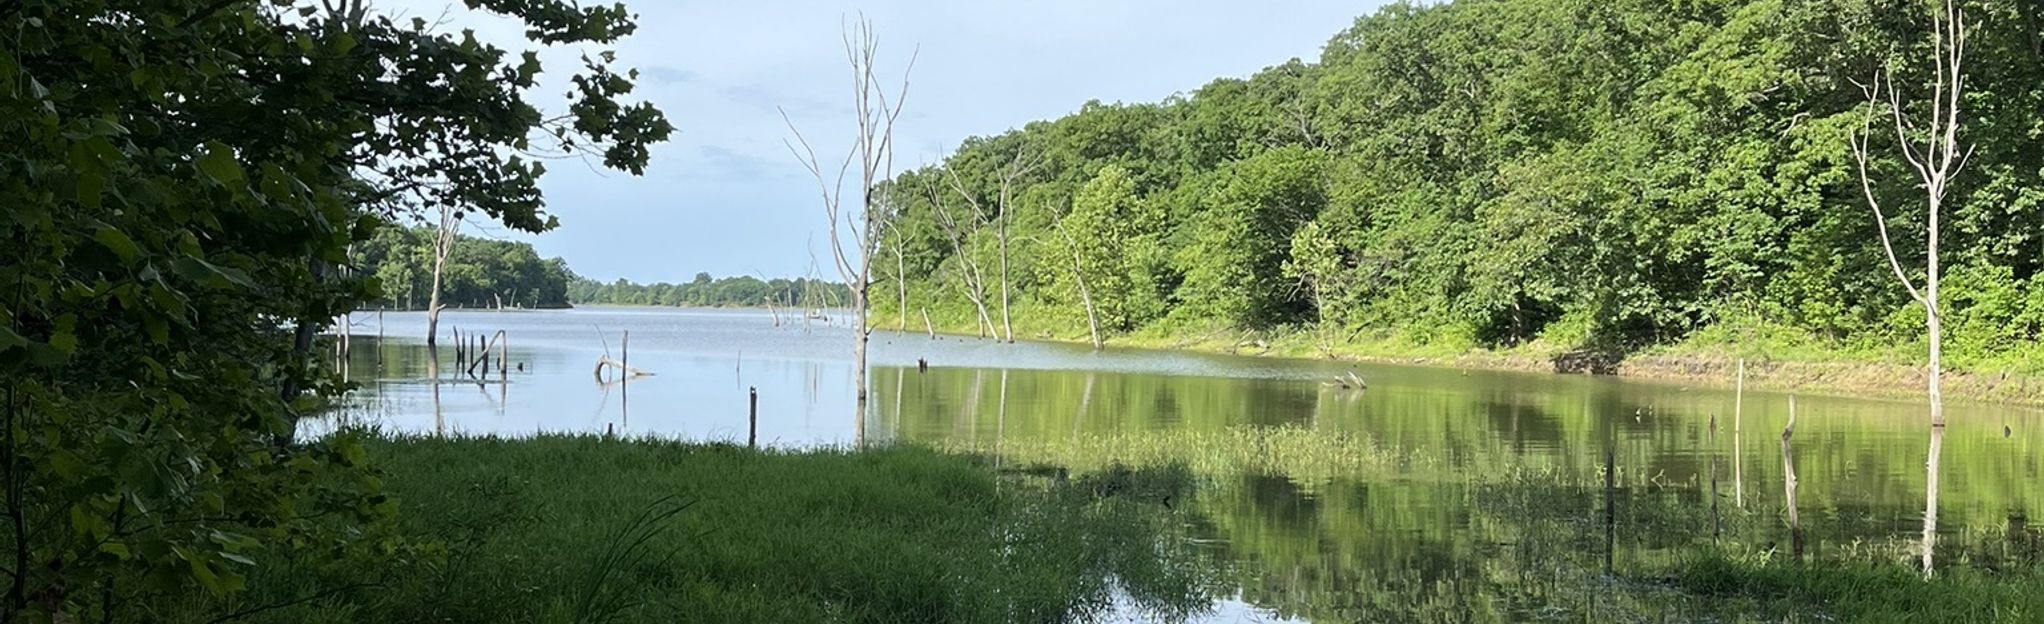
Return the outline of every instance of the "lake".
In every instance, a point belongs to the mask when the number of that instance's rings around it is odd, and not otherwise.
[[[388,337],[357,342],[347,373],[362,386],[340,418],[403,432],[521,435],[537,432],[604,432],[745,443],[750,390],[758,390],[760,443],[783,447],[906,442],[989,456],[1005,467],[1046,466],[1082,472],[1115,466],[1187,466],[1199,479],[1195,499],[1183,502],[1192,543],[1222,565],[1204,621],[1350,621],[1360,619],[1603,619],[1683,608],[1683,598],[1636,587],[1612,599],[1603,570],[1641,569],[1713,542],[1749,545],[1772,556],[1847,560],[1908,559],[1924,519],[1927,406],[1916,402],[1746,391],[1742,406],[1731,390],[1594,377],[1269,359],[1024,342],[874,331],[867,414],[856,418],[851,385],[849,329],[754,311],[593,308],[568,311],[443,312],[440,376],[456,377],[449,331],[508,336],[508,382],[430,381],[423,313],[355,314],[353,335]],[[2029,408],[1953,403],[1942,448],[1939,527],[1940,561],[1987,566],[2036,548],[2027,519],[2040,497],[2039,413]],[[595,363],[608,355],[652,374],[625,383],[597,379]],[[1798,540],[1788,518],[1788,471],[1793,470]],[[1358,391],[1326,383],[1351,372],[1368,383]],[[1114,617],[1137,622],[1152,618],[1133,606]],[[1794,403],[1794,436],[1782,442]]]

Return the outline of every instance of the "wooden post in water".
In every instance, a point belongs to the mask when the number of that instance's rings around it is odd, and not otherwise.
[[[1605,456],[1605,486],[1604,490],[1605,506],[1605,550],[1604,565],[1606,576],[1612,574],[1614,568],[1615,540],[1615,449],[1607,444]]]
[[[628,345],[629,341],[629,330],[623,330],[621,335],[620,358],[620,407],[622,418],[628,419],[629,389],[632,374],[629,365]]]
[[[509,364],[508,355],[508,333],[504,330],[499,330],[494,337],[499,349],[498,366],[500,377],[500,381],[508,383],[508,368]]]
[[[1804,550],[1804,536],[1800,526],[1797,505],[1798,480],[1795,473],[1791,445],[1791,440],[1796,417],[1795,397],[1791,394],[1788,405],[1788,422],[1781,435],[1781,447],[1784,469],[1784,483],[1786,514],[1790,526],[1792,553],[1797,560],[1801,560]]]
[[[749,419],[748,448],[757,448],[757,426],[758,404],[758,395],[756,387],[751,387],[749,390]]]

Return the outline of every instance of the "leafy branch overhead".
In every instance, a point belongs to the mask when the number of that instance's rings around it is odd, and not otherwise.
[[[521,20],[534,44],[592,49],[557,103],[544,102],[538,51],[516,54],[358,0],[0,0],[0,227],[0,398],[4,497],[0,497],[1,620],[143,621],[149,598],[198,590],[227,595],[242,589],[256,562],[279,549],[322,549],[336,565],[365,556],[418,556],[385,533],[393,508],[358,445],[344,436],[294,444],[297,420],[343,387],[308,362],[307,349],[333,317],[379,297],[377,282],[347,272],[351,249],[389,222],[447,208],[532,232],[552,227],[538,182],[548,158],[590,158],[619,171],[642,173],[651,148],[674,131],[658,109],[630,99],[634,77],[609,52],[593,51],[633,32],[633,17],[620,5],[584,7],[564,0],[471,0],[469,7]]]

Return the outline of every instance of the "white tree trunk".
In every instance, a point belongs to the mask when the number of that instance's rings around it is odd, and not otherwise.
[[[1010,287],[1008,241],[1006,224],[1007,220],[1007,208],[1004,200],[1001,214],[997,217],[999,221],[997,235],[999,251],[1000,307],[1002,328],[1005,342],[1013,344],[1014,339],[1010,315]]]

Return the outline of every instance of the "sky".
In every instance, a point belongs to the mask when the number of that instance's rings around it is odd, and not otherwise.
[[[696,274],[792,277],[816,274],[835,280],[816,184],[783,143],[791,135],[776,107],[783,108],[826,160],[850,147],[855,123],[848,104],[851,87],[839,32],[847,19],[870,18],[880,39],[880,71],[898,77],[915,53],[908,100],[896,130],[898,170],[938,161],[964,138],[993,134],[1074,112],[1087,101],[1150,102],[1192,91],[1218,77],[1242,77],[1292,58],[1315,60],[1325,42],[1383,1],[1283,0],[1092,0],[984,1],[882,0],[863,3],[823,0],[624,0],[639,17],[638,32],[615,45],[619,66],[641,70],[636,94],[661,108],[678,130],[668,143],[656,147],[643,178],[573,160],[550,162],[541,186],[560,228],[534,237],[480,226],[470,234],[531,241],[543,256],[562,256],[578,274],[601,280],[686,281]],[[473,13],[442,0],[394,0],[393,12],[443,21],[445,30],[474,29],[479,39],[513,51],[533,49],[511,20]],[[542,52],[547,74],[529,100],[549,111],[563,107],[559,97],[582,49]]]

